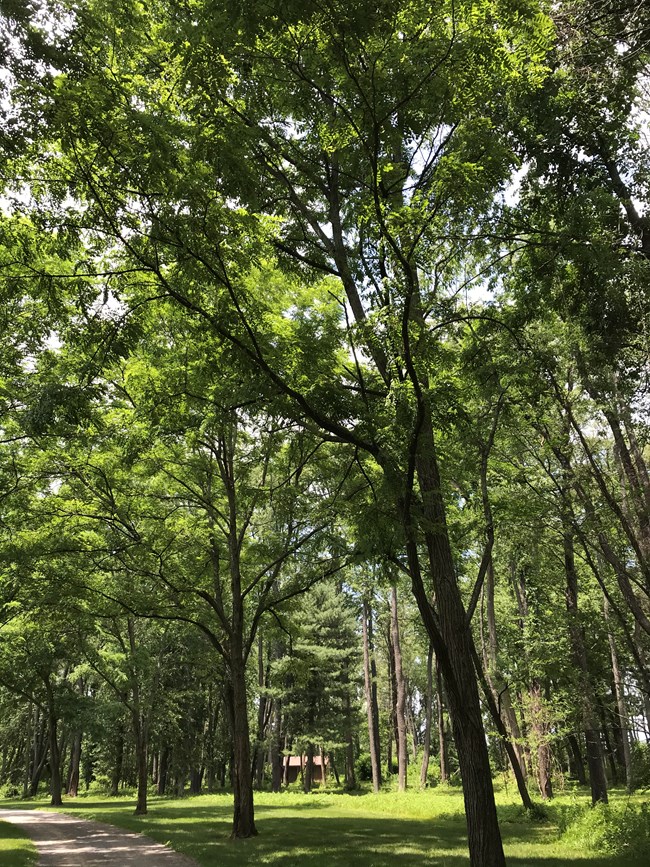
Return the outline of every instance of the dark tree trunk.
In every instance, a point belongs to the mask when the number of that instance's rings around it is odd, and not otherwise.
[[[253,789],[251,774],[250,744],[246,687],[246,676],[241,647],[233,639],[232,656],[232,681],[230,689],[231,699],[231,729],[233,744],[233,761],[232,768],[234,803],[232,838],[248,838],[257,834],[254,818]]]
[[[120,731],[118,735],[112,772],[111,777],[111,785],[110,792],[111,796],[116,797],[118,796],[119,786],[122,776],[124,753],[124,736],[120,725]]]
[[[203,769],[194,767],[190,769],[190,794],[197,795],[201,793],[203,776]]]
[[[420,777],[420,787],[423,788],[427,785],[428,770],[430,758],[431,744],[432,713],[433,697],[433,659],[434,653],[433,646],[430,642],[427,658],[427,677],[425,697],[425,726],[423,742],[423,754]]]
[[[160,796],[166,795],[169,767],[169,763],[171,751],[169,746],[166,744],[160,752],[158,768],[157,794]]]
[[[80,765],[82,745],[82,735],[81,731],[76,731],[73,736],[73,740],[71,749],[70,766],[68,778],[68,782],[67,793],[69,797],[76,797],[78,793],[80,777]]]
[[[604,769],[603,755],[595,712],[596,703],[590,679],[587,657],[582,629],[578,619],[578,580],[575,565],[572,531],[566,529],[564,535],[564,551],[566,582],[566,604],[569,617],[569,629],[575,666],[578,676],[582,717],[585,736],[592,802],[608,803],[607,784]]]
[[[311,792],[313,781],[313,769],[314,747],[313,743],[310,741],[307,745],[306,759],[304,772],[303,785],[304,792],[307,794]]]
[[[45,680],[47,700],[48,733],[49,749],[50,775],[50,784],[51,806],[62,806],[62,786],[60,762],[60,754],[58,736],[58,722],[53,691],[49,675]]]
[[[472,654],[478,679],[482,686],[485,699],[495,726],[501,738],[502,745],[507,755],[516,780],[522,803],[525,809],[533,809],[533,804],[528,791],[525,778],[507,730],[496,703],[491,685],[488,681],[475,648],[472,645]]]
[[[394,666],[393,674],[396,694],[395,699],[396,739],[398,759],[398,791],[405,791],[407,783],[407,764],[408,760],[407,751],[406,726],[406,686],[403,672],[399,630],[397,590],[394,586],[391,592],[391,641]]]
[[[371,645],[372,611],[368,600],[364,597],[362,605],[362,628],[365,695],[366,701],[373,790],[378,793],[381,783],[381,770],[380,765],[378,715],[376,713],[376,684],[373,678],[372,670],[374,658]]]
[[[449,781],[449,775],[448,746],[444,714],[443,684],[441,672],[439,663],[436,660],[436,679],[437,701],[437,724],[439,748],[440,782],[445,783]]]
[[[463,787],[471,866],[479,867],[506,867],[497,815],[490,766],[473,657],[473,641],[458,585],[447,527],[445,510],[430,418],[426,409],[422,407],[423,417],[416,467],[422,501],[425,540],[436,599],[437,621],[434,616],[422,579],[416,538],[409,515],[405,521],[408,560],[414,595],[443,672]]]
[[[608,605],[606,598],[604,604],[605,619],[608,625],[608,637],[617,710],[619,734],[626,781],[626,789],[628,793],[632,791],[634,787],[629,736],[629,725],[624,687],[624,681],[619,662],[618,652],[613,634],[609,628]]]
[[[29,777],[29,793],[30,797],[35,797],[37,793],[41,777],[48,757],[49,749],[49,733],[48,722],[46,713],[41,714],[36,706],[34,710],[33,729]]]
[[[134,728],[136,755],[137,785],[137,801],[135,815],[146,815],[148,811],[147,797],[148,787],[148,734],[144,720],[138,715],[134,713]]]
[[[570,754],[573,760],[573,768],[577,779],[580,785],[586,785],[586,775],[584,763],[579,743],[577,738],[573,733],[567,737]]]
[[[617,786],[619,782],[618,768],[616,763],[615,748],[610,738],[606,719],[605,710],[602,705],[599,705],[599,709],[601,728],[603,739],[605,744],[604,753],[605,760],[609,765],[610,773],[613,786]]]

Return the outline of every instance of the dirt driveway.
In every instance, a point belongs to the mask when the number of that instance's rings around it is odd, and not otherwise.
[[[197,867],[197,863],[142,835],[122,830],[109,825],[52,812],[10,809],[0,811],[0,820],[11,822],[23,828],[33,841],[39,852],[38,867],[112,867]]]

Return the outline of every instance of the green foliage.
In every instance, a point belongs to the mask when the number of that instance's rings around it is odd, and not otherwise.
[[[610,805],[598,804],[594,807],[569,807],[559,810],[559,826],[563,840],[570,849],[585,849],[599,853],[609,853],[615,855],[628,855],[639,859],[650,858],[650,808],[647,803],[633,804],[619,803]]]
[[[649,743],[635,742],[631,745],[631,753],[633,776],[635,784],[638,788],[650,789],[650,747]]]

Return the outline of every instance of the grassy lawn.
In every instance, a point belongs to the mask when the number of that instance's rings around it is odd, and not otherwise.
[[[318,792],[308,796],[293,792],[256,794],[257,839],[235,842],[228,841],[232,804],[230,795],[207,795],[177,800],[152,798],[148,817],[132,817],[134,801],[86,796],[65,803],[64,812],[99,820],[142,832],[196,859],[204,867],[242,867],[265,864],[279,867],[459,867],[468,865],[461,790],[440,788],[419,792],[348,795]],[[559,828],[588,801],[586,793],[563,795],[555,799],[546,821],[534,821],[525,816],[510,793],[498,792],[499,810],[509,867],[562,867],[568,863],[590,867],[645,867],[650,861],[647,856],[605,855],[599,842],[590,845],[591,813],[587,817],[589,828],[562,834]],[[628,800],[621,792],[612,798],[623,816],[634,815],[645,799],[641,794]],[[1,806],[44,807],[45,802],[13,802]]]
[[[36,849],[23,831],[14,825],[0,821],[0,864],[4,867],[35,867],[37,856]]]

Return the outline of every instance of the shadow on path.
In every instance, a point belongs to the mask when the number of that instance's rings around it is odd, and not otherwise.
[[[18,825],[30,836],[39,853],[38,867],[113,867],[175,867],[197,867],[195,862],[144,836],[101,823],[72,817],[63,814],[44,811],[10,809],[0,811],[0,819]]]

